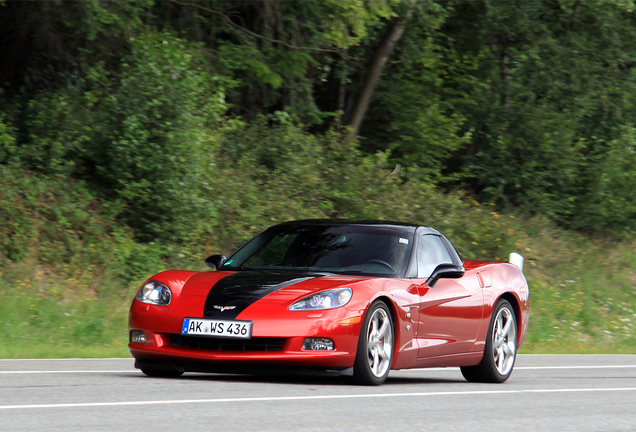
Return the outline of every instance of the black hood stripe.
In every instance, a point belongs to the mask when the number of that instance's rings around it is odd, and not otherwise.
[[[218,281],[211,289],[206,300],[203,313],[204,318],[227,319],[234,319],[244,310],[253,303],[271,293],[283,288],[324,275],[320,274],[314,274],[290,272],[279,273],[273,272],[242,271],[242,272],[232,274]]]

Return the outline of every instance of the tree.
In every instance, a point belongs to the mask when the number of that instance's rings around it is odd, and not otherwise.
[[[470,139],[470,132],[463,130],[465,117],[457,113],[457,107],[471,104],[468,89],[478,84],[471,74],[476,67],[477,60],[463,58],[450,47],[440,29],[450,11],[433,2],[417,2],[410,11],[412,15],[408,26],[392,60],[385,69],[368,114],[369,119],[361,129],[361,145],[368,152],[390,150],[393,162],[405,166],[416,167],[420,174],[428,180],[440,181],[443,165],[455,151],[468,143]]]
[[[30,102],[28,128],[30,139],[20,147],[19,153],[26,166],[43,173],[62,175],[85,181],[97,195],[117,208],[120,217],[135,230],[138,238],[146,241],[163,238],[175,240],[191,231],[211,213],[210,203],[201,196],[202,177],[209,168],[222,116],[227,108],[223,95],[226,87],[232,83],[224,77],[207,73],[196,49],[167,32],[149,33],[132,40],[130,54],[123,59],[118,73],[106,71],[101,64],[90,68],[88,75],[81,80],[79,85],[53,94],[44,93]]]
[[[403,35],[406,25],[406,19],[397,19],[390,27],[372,59],[363,88],[353,111],[351,122],[351,131],[352,135],[357,135],[359,131],[369,106],[382,72],[388,60],[396,45]]]
[[[636,28],[630,2],[582,2],[574,1],[519,2],[457,2],[442,29],[459,56],[481,59],[475,75],[480,84],[469,91],[475,106],[457,105],[467,120],[465,128],[473,131],[470,145],[458,155],[465,177],[464,181],[485,200],[505,205],[519,206],[531,212],[541,212],[562,223],[572,222],[586,205],[585,197],[593,180],[596,155],[606,152],[607,143],[616,139],[623,125],[635,114],[630,100],[636,91],[633,70],[636,58]]]

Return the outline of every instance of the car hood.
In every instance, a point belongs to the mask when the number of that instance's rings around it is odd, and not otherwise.
[[[367,276],[336,275],[323,273],[262,271],[242,271],[240,272],[207,272],[194,274],[186,283],[181,294],[183,296],[205,297],[203,316],[207,318],[213,318],[234,319],[243,311],[255,302],[267,297],[267,300],[282,305],[291,303],[312,293],[344,284],[349,284],[371,278]]]

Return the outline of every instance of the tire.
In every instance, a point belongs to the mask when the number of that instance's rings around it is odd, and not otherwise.
[[[389,308],[384,302],[378,300],[370,306],[365,316],[360,332],[354,368],[353,381],[358,384],[365,385],[380,385],[385,381],[390,371],[393,357],[394,323]]]
[[[181,376],[184,372],[184,370],[180,368],[170,369],[171,370],[163,369],[152,369],[144,368],[140,370],[146,375],[150,377],[165,378],[177,378]]]
[[[467,381],[472,382],[497,383],[503,383],[508,379],[512,372],[516,358],[517,340],[517,322],[513,307],[507,300],[500,299],[495,306],[490,323],[482,360],[478,365],[474,366],[460,367],[462,374]]]

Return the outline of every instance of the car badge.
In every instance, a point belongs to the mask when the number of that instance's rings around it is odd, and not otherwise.
[[[231,310],[236,308],[236,306],[227,306],[213,305],[213,308],[218,310],[222,312],[226,310]]]

